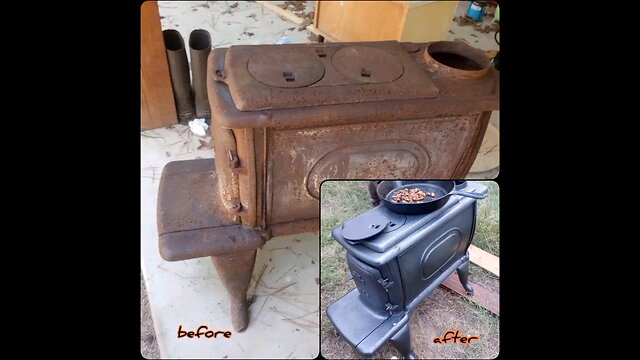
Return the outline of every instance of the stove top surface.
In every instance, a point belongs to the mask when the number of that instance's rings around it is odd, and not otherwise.
[[[229,88],[236,107],[242,111],[280,109],[377,101],[436,98],[440,92],[426,71],[414,58],[413,50],[409,51],[401,43],[393,41],[373,42],[272,45],[237,45],[229,48],[225,60],[225,68],[228,73],[227,82],[234,85]]]
[[[466,197],[452,195],[443,207],[433,212],[425,214],[409,215],[398,214],[388,209],[382,204],[359,215],[347,221],[334,230],[334,236],[342,245],[357,252],[367,251],[373,251],[377,253],[383,253],[388,251],[401,241],[419,229],[439,219],[460,203],[466,204],[476,200]],[[355,232],[356,223],[361,227],[366,227],[367,221],[371,220],[377,224],[381,222],[385,218],[387,223],[383,230],[379,231],[367,238],[355,239],[350,239],[349,234]],[[456,188],[456,190],[486,194],[487,190],[486,186],[476,182],[467,181],[464,187]],[[336,235],[340,235],[340,239],[336,238]],[[347,233],[344,229],[348,229]]]

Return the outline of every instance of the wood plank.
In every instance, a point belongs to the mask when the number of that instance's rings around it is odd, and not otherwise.
[[[489,50],[485,51],[486,55],[491,59],[495,57],[497,55],[498,51],[499,50]]]
[[[425,42],[446,40],[448,36],[448,32],[458,3],[457,1],[445,1],[427,2],[421,1],[419,2],[409,2],[409,7],[403,27],[403,32],[400,41],[421,42]]]
[[[453,272],[440,286],[455,292],[464,297],[465,297],[493,313],[499,316],[499,294],[491,291],[477,284],[470,282],[470,283],[474,290],[474,295],[470,296],[466,295],[466,291],[461,285],[457,274]]]
[[[472,244],[469,248],[470,261],[494,274],[499,276],[499,257],[485,251],[473,245]]]
[[[158,8],[156,1],[145,1],[141,7],[141,101],[141,126],[143,130],[167,126],[178,122],[168,64],[165,49]]]
[[[404,2],[380,1],[320,1],[316,9],[318,15],[314,27],[340,41],[366,41],[399,40],[402,34],[405,19],[408,8],[408,4]]]
[[[320,30],[313,25],[310,25],[305,28],[317,35],[322,36],[325,38],[325,41],[330,42],[338,42],[338,40],[323,31]]]
[[[320,0],[316,0],[315,2],[314,13],[313,25],[317,24],[318,20],[319,13],[320,7]]]
[[[260,4],[264,7],[276,13],[281,16],[282,16],[298,25],[302,25],[305,20],[297,16],[293,13],[287,10],[281,8],[275,4],[271,2],[267,1],[255,1]]]

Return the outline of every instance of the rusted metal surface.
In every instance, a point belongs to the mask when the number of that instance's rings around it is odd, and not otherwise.
[[[224,52],[225,58],[222,65],[211,68],[212,73],[223,73],[217,79],[228,84],[235,109],[243,111],[249,111],[273,109],[290,109],[314,106],[389,100],[420,99],[433,98],[438,95],[438,90],[426,73],[397,42],[378,42],[376,43],[343,43],[275,45],[233,46]],[[322,64],[324,71],[322,78],[304,87],[289,88],[268,86],[263,82],[268,73],[275,79],[290,71],[289,64],[273,62],[262,67],[259,80],[253,76],[247,65],[256,56],[263,52],[277,52],[283,58],[301,53],[306,58],[309,53],[315,53],[318,61],[304,60],[306,66],[315,69],[318,63]],[[212,54],[219,53],[224,49],[213,49]]]
[[[483,51],[472,47],[462,42],[439,41],[428,44],[425,51],[423,53],[423,57],[430,71],[442,73],[446,76],[452,76],[461,79],[477,79],[483,77],[489,72],[491,64],[489,59]]]
[[[265,240],[262,236],[261,232],[248,228],[242,225],[232,225],[209,228],[197,229],[163,234],[159,236],[160,255],[167,261],[177,261],[209,256],[230,254],[239,251],[244,251],[256,249],[263,245]]]
[[[232,324],[235,330],[242,333],[247,327],[249,319],[247,297],[247,292],[255,262],[256,250],[231,253],[231,254],[220,256],[212,256],[213,263],[229,295]]]
[[[223,129],[219,124],[219,119],[215,116],[212,120],[211,133],[214,140],[215,162],[218,175],[217,187],[214,191],[218,191],[224,206],[230,212],[237,215],[241,210],[239,183],[239,176],[236,170],[240,167],[235,137],[232,130],[228,129]]]
[[[366,103],[363,99],[356,103],[343,103],[334,105],[312,106],[313,102],[302,96],[301,89],[279,89],[293,92],[300,106],[299,108],[271,109],[256,111],[240,111],[232,96],[228,85],[220,80],[230,81],[225,68],[226,49],[214,49],[209,60],[210,73],[220,72],[220,76],[209,77],[210,100],[214,116],[220,117],[220,126],[227,128],[267,127],[272,128],[301,128],[328,125],[339,125],[362,122],[371,123],[386,121],[396,121],[420,118],[434,118],[443,116],[466,115],[470,113],[498,110],[499,106],[499,73],[491,67],[483,78],[464,81],[429,71],[422,54],[426,44],[419,44],[419,51],[411,54],[406,53],[420,70],[421,76],[431,76],[430,80],[438,87],[439,95],[434,98],[421,98],[404,97],[398,100],[384,100]],[[326,86],[344,99],[358,95],[360,91],[339,92],[344,86]],[[255,95],[255,98],[272,97],[274,88],[270,88],[264,93]],[[408,77],[407,66],[402,77],[390,84],[395,84]],[[369,87],[383,87],[392,85],[384,84],[359,85]],[[283,101],[277,96],[274,101]],[[313,86],[304,89],[312,89]]]
[[[216,185],[218,175],[215,168],[213,159],[198,159],[194,160],[169,162],[164,168],[160,180],[158,198],[158,234],[162,235],[168,233],[238,224],[239,222],[221,206],[219,193],[212,190]]]
[[[240,213],[240,217],[243,224],[250,227],[254,227],[258,226],[257,221],[257,197],[258,195],[256,186],[257,182],[256,175],[256,152],[254,138],[254,129],[234,129],[234,133],[237,139],[239,163],[239,168],[234,170],[238,171],[240,183],[240,197],[242,204],[242,209]]]
[[[385,83],[397,80],[404,73],[404,68],[400,59],[396,56],[377,48],[366,46],[348,46],[340,48],[332,57],[331,63],[339,73],[350,79],[368,83]]]
[[[482,144],[483,139],[490,121],[491,113],[489,111],[480,113],[475,131],[471,136],[471,141],[457,166],[452,179],[464,179],[469,172],[476,158],[478,152]]]
[[[311,48],[305,48],[300,51],[294,52],[286,52],[278,51],[278,47],[271,47],[257,53],[250,58],[248,62],[248,70],[253,78],[268,86],[284,88],[296,88],[309,86],[321,79],[324,75],[324,66]]]
[[[240,225],[238,220],[222,206],[221,199],[216,187],[217,173],[212,159],[193,160],[172,162],[166,165],[161,176],[158,198],[158,228],[160,253],[165,260],[174,261],[214,255],[222,255],[240,251],[254,250],[263,244],[264,240],[258,231]]]
[[[364,123],[342,126],[329,126],[316,128],[269,131],[267,135],[268,143],[267,178],[272,179],[267,185],[267,223],[287,222],[302,218],[318,217],[319,184],[326,179],[424,179],[447,179],[467,175],[456,172],[476,137],[480,126],[480,112],[466,116],[443,118],[432,121],[426,119],[368,124]],[[465,163],[462,170],[470,166]]]
[[[317,217],[312,219],[302,220],[298,219],[298,220],[286,223],[273,224],[269,225],[268,230],[267,237],[276,237],[288,235],[293,234],[309,232],[315,232],[319,230],[319,220]]]

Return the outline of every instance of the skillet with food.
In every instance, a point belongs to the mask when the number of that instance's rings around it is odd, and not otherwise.
[[[455,183],[452,179],[442,181],[430,181],[406,183],[404,184],[399,181],[382,181],[377,188],[377,193],[384,206],[395,212],[403,214],[421,214],[431,212],[443,207],[451,195],[455,195],[469,197],[477,199],[483,199],[488,195],[461,191],[455,191]]]

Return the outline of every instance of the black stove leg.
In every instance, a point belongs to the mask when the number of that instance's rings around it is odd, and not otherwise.
[[[406,323],[400,331],[393,336],[390,341],[394,346],[402,355],[404,359],[417,359],[416,354],[411,350],[410,327],[410,323]]]
[[[463,287],[467,292],[467,296],[468,295],[474,296],[474,291],[468,281],[469,273],[470,262],[468,260],[459,266],[457,270],[459,279]]]
[[[368,184],[368,190],[372,205],[375,206],[379,205],[380,201],[380,200],[377,194],[377,187],[378,183],[375,181],[369,181]]]

